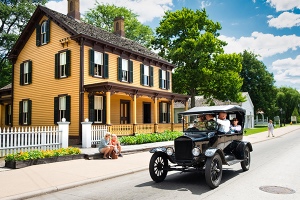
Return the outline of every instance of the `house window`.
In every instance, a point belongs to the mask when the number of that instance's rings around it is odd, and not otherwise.
[[[22,125],[30,125],[31,123],[31,100],[23,100],[19,102],[19,111],[20,109],[19,116],[19,124]]]
[[[94,122],[99,123],[103,123],[103,116],[102,118],[103,112],[103,96],[94,96]]]
[[[90,75],[96,77],[104,78],[108,78],[108,54],[95,51],[92,49],[90,49]]]
[[[143,74],[144,84],[145,86],[149,86],[150,77],[149,74],[149,66],[145,65],[144,66],[144,76]]]
[[[170,123],[170,104],[165,102],[160,102],[159,105],[159,115],[160,117],[159,122],[162,123]]]
[[[24,84],[28,84],[28,74],[29,76],[28,72],[29,74],[28,66],[28,62],[25,62],[24,65],[24,76],[23,74],[24,78]]]
[[[31,82],[32,76],[32,61],[26,61],[22,63],[21,62],[20,69],[20,85],[27,85],[31,83],[32,81]]]
[[[123,59],[119,57],[118,60],[118,80],[122,82],[126,82],[131,83],[133,82],[133,61],[129,60]]]
[[[145,86],[149,86],[152,87],[153,85],[153,67],[141,64],[140,66],[141,80],[141,85]]]
[[[68,95],[60,95],[62,96],[54,97],[54,123],[61,122],[63,118],[70,122],[70,114],[71,104],[70,106],[71,101],[71,97]]]
[[[44,45],[48,43],[49,43],[50,39],[50,20],[45,20],[47,21],[43,21],[41,25],[37,25],[36,28],[36,46],[39,46]]]
[[[70,76],[70,57],[70,50],[69,50],[55,54],[55,77],[56,79],[65,78],[69,76]]]
[[[159,87],[162,89],[166,89],[167,91],[170,87],[170,72],[163,70],[160,69],[159,74]]]
[[[94,55],[94,59],[95,57],[94,64],[94,75],[97,76],[102,77],[103,73],[103,54],[99,52],[96,52],[95,50]]]
[[[5,117],[5,125],[11,125],[12,115],[12,108],[11,104],[9,104],[5,106],[6,110],[5,108],[5,114],[6,112]]]

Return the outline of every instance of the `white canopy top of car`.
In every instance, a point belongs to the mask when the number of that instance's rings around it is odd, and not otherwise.
[[[194,107],[186,111],[178,113],[184,115],[202,114],[207,114],[211,113],[213,114],[221,112],[232,113],[236,112],[240,112],[245,114],[246,110],[241,107],[237,105],[224,105],[220,106],[210,106],[198,107]]]

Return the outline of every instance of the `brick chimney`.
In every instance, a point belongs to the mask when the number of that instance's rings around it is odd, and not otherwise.
[[[116,17],[114,20],[114,29],[113,33],[119,36],[124,37],[125,37],[124,22],[124,18],[122,17]]]
[[[80,4],[79,0],[68,0],[68,11],[67,16],[71,17],[75,19],[80,20],[80,11],[79,13],[80,9],[79,9]]]

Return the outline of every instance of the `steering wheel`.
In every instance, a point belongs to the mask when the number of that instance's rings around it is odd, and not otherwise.
[[[217,130],[218,128],[218,123],[214,120],[210,120],[205,122],[205,126],[207,130]]]

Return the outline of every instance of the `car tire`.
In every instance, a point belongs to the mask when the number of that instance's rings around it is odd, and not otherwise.
[[[161,153],[154,153],[151,158],[150,161],[149,165],[149,169],[150,175],[153,180],[153,181],[158,182],[162,182],[166,178],[168,171],[163,169],[167,169],[168,167],[168,160],[165,154]]]
[[[241,168],[242,166],[243,171],[248,171],[250,167],[251,156],[250,155],[250,150],[248,146],[246,146],[244,150],[244,159],[241,163]]]
[[[205,175],[207,185],[213,189],[219,186],[220,183],[222,178],[222,161],[220,156],[217,152],[214,156],[207,158],[205,165]]]

